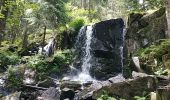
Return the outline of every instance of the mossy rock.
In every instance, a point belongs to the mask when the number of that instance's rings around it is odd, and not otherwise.
[[[139,50],[135,53],[134,52],[134,56],[138,56],[140,57],[141,67],[146,71],[150,73],[153,73],[161,68],[165,69],[169,69],[170,71],[170,40],[168,39],[163,39],[165,40],[161,40],[154,43],[150,46],[146,48],[143,48]]]

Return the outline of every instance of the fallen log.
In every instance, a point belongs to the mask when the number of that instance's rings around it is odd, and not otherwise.
[[[38,90],[36,89],[41,90],[47,90],[48,88],[41,87],[29,85],[22,85],[23,88],[25,88],[35,89]]]

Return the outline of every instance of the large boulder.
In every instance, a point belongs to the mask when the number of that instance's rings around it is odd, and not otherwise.
[[[84,100],[88,100],[87,98],[91,98],[90,100],[95,100],[100,97],[103,93],[105,90],[109,95],[110,96],[123,98],[127,100],[133,100],[134,98],[134,96],[143,96],[144,91],[145,92],[149,93],[155,91],[157,86],[156,82],[157,82],[156,78],[153,76],[141,73],[139,73],[133,72],[133,79],[126,80],[120,75],[117,76],[109,79],[110,80],[104,81],[96,82],[92,84],[89,88],[84,89],[80,94],[80,99]]]
[[[40,96],[42,97],[38,97],[38,100],[60,100],[60,94],[59,90],[55,89],[57,88],[52,87],[51,86],[48,90],[44,91],[42,95]]]
[[[128,18],[127,30],[126,37],[126,44],[129,53],[133,53],[135,51],[139,49],[147,46],[160,39],[162,39],[166,38],[167,22],[166,17],[165,8],[160,8],[160,9],[152,13],[143,13],[145,14],[137,13],[131,13]]]
[[[95,79],[103,80],[107,79],[116,75],[119,73],[122,73],[122,69],[123,63],[122,65],[123,55],[123,46],[124,40],[123,42],[124,37],[123,33],[124,25],[124,21],[120,18],[118,19],[113,19],[100,22],[93,25],[92,26],[92,37],[90,47],[90,57],[88,63],[90,63],[91,69],[90,67],[90,72],[91,76],[97,78]],[[86,42],[87,37],[86,36],[88,30],[88,26],[84,26],[80,31],[76,46],[77,54],[77,59],[74,64],[77,68],[81,66],[84,61],[83,62],[83,58],[86,54]]]

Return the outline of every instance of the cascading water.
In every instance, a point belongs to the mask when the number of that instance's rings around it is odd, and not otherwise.
[[[117,19],[113,19],[97,23],[91,26],[85,26],[81,28],[77,37],[75,45],[75,51],[76,57],[75,55],[75,60],[71,67],[71,71],[67,77],[63,77],[67,80],[76,81],[80,81],[83,83],[90,81],[101,80],[105,80],[115,76],[122,73],[123,61],[124,32],[124,24],[123,19],[119,18]],[[94,77],[92,79],[91,75],[92,76]],[[95,76],[95,80],[94,79]]]
[[[84,52],[85,50],[84,55],[82,61],[83,62],[81,66],[81,72],[77,73],[79,74],[72,79],[74,80],[84,82],[88,81],[92,81],[94,79],[90,76],[89,71],[91,66],[91,62],[90,62],[92,58],[91,51],[91,47],[90,47],[92,39],[93,27],[94,26],[89,26],[85,27],[82,27],[82,28],[79,33],[78,37],[78,41],[76,42],[81,42],[79,41],[81,37],[83,34],[84,32],[86,37],[84,48],[85,48]],[[86,31],[83,30],[85,29]]]

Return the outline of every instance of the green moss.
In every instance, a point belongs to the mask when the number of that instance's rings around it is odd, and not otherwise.
[[[165,40],[160,40],[154,43],[150,46],[146,48],[143,48],[137,51],[134,55],[135,56],[139,56],[140,58],[141,63],[141,67],[146,71],[151,72],[163,72],[161,71],[159,70],[161,69],[162,71],[162,67],[165,71],[166,70],[165,66],[166,62],[164,61],[163,60],[163,56],[166,55],[167,62],[170,57],[170,40],[168,39],[163,39]],[[154,59],[157,60],[157,65],[154,65],[155,62]]]

